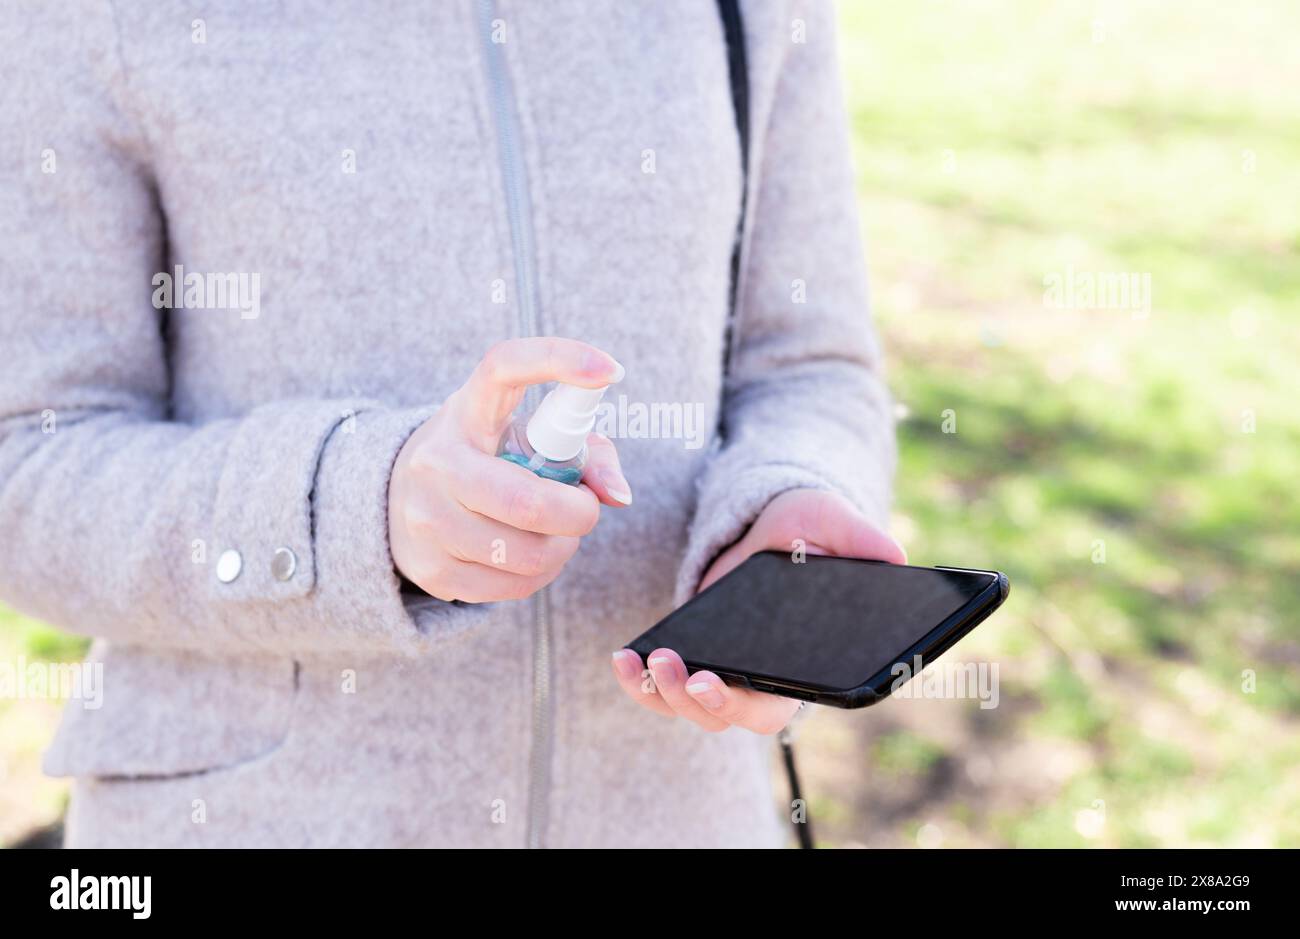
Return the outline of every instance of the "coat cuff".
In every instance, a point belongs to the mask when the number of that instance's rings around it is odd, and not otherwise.
[[[372,401],[339,399],[334,401],[282,402],[257,410],[242,421],[223,464],[215,512],[216,564],[207,575],[209,601],[224,609],[223,621],[250,646],[305,655],[345,651],[417,653],[436,638],[468,629],[484,615],[478,608],[403,592],[391,555],[388,533],[388,485],[397,455],[409,436],[437,410],[433,406],[391,410]]]
[[[354,648],[359,640],[368,650],[419,653],[432,642],[469,629],[486,615],[483,607],[443,601],[426,595],[404,591],[391,554],[388,527],[388,487],[399,451],[411,434],[438,409],[433,406],[399,410],[363,409],[339,422],[322,450],[312,500],[315,537],[315,604],[326,627],[340,645]]]

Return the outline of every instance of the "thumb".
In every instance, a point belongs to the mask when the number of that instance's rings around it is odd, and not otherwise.
[[[742,538],[719,556],[701,581],[700,589],[704,589],[739,565],[751,555],[762,550],[792,551],[802,544],[810,554],[825,554],[903,564],[907,563],[906,553],[895,540],[872,524],[848,499],[834,492],[809,489],[795,489],[782,494],[772,501]]]

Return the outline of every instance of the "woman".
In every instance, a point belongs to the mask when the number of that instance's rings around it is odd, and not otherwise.
[[[170,2],[46,4],[26,8],[6,46],[4,124],[19,128],[0,203],[8,304],[0,394],[0,596],[33,615],[96,638],[90,657],[104,666],[103,707],[69,706],[45,770],[75,778],[67,832],[70,845],[762,846],[785,838],[768,782],[769,735],[790,720],[795,702],[729,688],[705,672],[690,678],[671,649],[651,656],[654,683],[618,648],[757,549],[810,550],[900,561],[883,525],[893,458],[892,425],[870,328],[831,12],[820,1],[745,5],[750,167],[730,370],[723,369],[732,250],[743,180],[722,24],[713,4],[560,2],[233,4],[205,21]],[[527,387],[556,379],[593,387],[615,382],[629,405],[701,408],[706,426],[727,429],[721,448],[648,432],[593,439],[583,487],[569,488],[493,457],[496,442]]]

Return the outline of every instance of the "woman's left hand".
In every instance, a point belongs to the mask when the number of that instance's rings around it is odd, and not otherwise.
[[[801,545],[809,553],[906,563],[904,551],[894,540],[871,524],[845,498],[825,490],[797,489],[783,493],[770,502],[743,537],[719,556],[702,579],[699,590],[705,589],[754,554],[766,550],[796,551]],[[722,731],[734,725],[762,734],[773,734],[784,728],[799,707],[799,702],[783,697],[725,685],[717,675],[707,670],[688,675],[681,657],[670,649],[657,649],[648,657],[649,677],[644,674],[640,656],[626,648],[613,654],[613,668],[621,687],[637,703],[667,717],[685,717],[708,731]]]

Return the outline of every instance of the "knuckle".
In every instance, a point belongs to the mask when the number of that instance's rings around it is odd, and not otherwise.
[[[569,561],[576,553],[580,545],[580,539],[572,536],[555,536],[552,542],[556,546],[554,550],[557,561],[556,566],[561,567]]]
[[[442,547],[453,561],[464,562],[473,562],[472,552],[467,550],[465,546],[461,541],[454,539],[449,539]]]
[[[544,574],[550,567],[548,543],[542,539],[534,543],[530,543],[525,550],[519,568],[518,573],[528,577],[535,577]]]
[[[483,375],[490,380],[495,381],[499,379],[502,373],[503,364],[509,353],[509,346],[510,340],[501,340],[490,346],[484,355],[480,363]]]
[[[558,371],[563,355],[564,345],[557,337],[546,337],[543,341],[542,349],[547,371],[553,374]]]
[[[729,724],[738,724],[744,726],[748,726],[747,718],[749,717],[743,705],[729,703],[715,713],[717,717]]]
[[[403,514],[403,520],[408,532],[413,538],[426,539],[435,535],[437,527],[433,517],[430,513],[422,508],[418,508],[408,503]]]
[[[446,602],[452,602],[460,598],[456,596],[452,591],[441,588],[435,585],[430,585],[418,584],[424,591],[436,599]]]
[[[534,530],[542,518],[545,506],[541,495],[532,485],[516,485],[509,499],[508,522],[514,527],[526,530]]]
[[[408,472],[416,479],[422,481],[432,481],[439,480],[447,474],[448,468],[445,454],[441,448],[429,447],[420,447],[412,454],[407,466]]]
[[[504,589],[505,599],[516,600],[528,599],[539,588],[531,579],[520,576],[512,577]]]
[[[435,582],[449,586],[453,585],[455,581],[455,561],[450,555],[441,552],[429,561],[427,567],[427,576]]]
[[[485,352],[479,364],[486,370],[489,370],[497,364],[502,356],[507,340],[499,340],[490,345]]]
[[[435,560],[424,562],[417,571],[410,575],[410,579],[423,590],[436,598],[449,601],[456,598],[454,594],[454,586],[444,566]]]
[[[600,517],[600,504],[593,494],[583,493],[586,497],[580,508],[575,509],[572,518],[573,529],[579,537],[589,534],[595,529]]]

